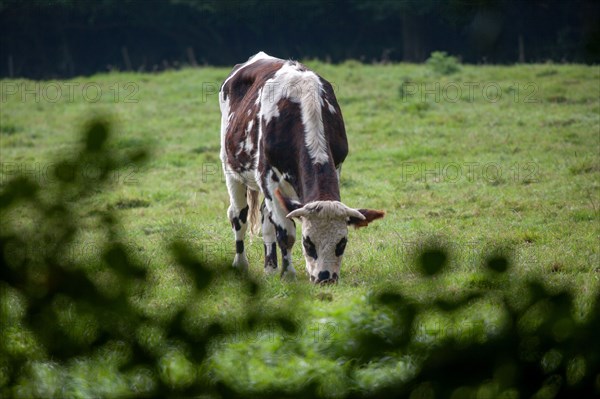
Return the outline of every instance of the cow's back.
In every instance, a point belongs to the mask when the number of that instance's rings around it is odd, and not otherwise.
[[[222,119],[222,160],[232,172],[248,176],[254,172],[265,174],[269,169],[274,168],[294,181],[298,189],[300,172],[314,166],[333,170],[344,161],[348,151],[346,135],[342,115],[331,84],[301,64],[293,61],[285,61],[259,53],[243,64],[236,65],[222,86],[220,95]]]

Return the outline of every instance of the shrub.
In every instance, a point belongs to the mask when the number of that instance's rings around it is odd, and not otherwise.
[[[449,75],[457,72],[460,70],[460,66],[459,62],[456,57],[450,56],[445,52],[435,51],[431,53],[431,54],[426,63],[433,71],[435,73],[441,75]]]

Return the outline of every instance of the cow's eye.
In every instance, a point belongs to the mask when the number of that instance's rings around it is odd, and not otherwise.
[[[346,237],[343,237],[337,244],[335,250],[335,255],[339,257],[340,256],[343,254],[346,246],[347,241]]]
[[[308,236],[307,237],[303,237],[303,246],[305,250],[306,255],[316,260],[317,258],[317,253],[316,248],[314,244],[310,239]]]

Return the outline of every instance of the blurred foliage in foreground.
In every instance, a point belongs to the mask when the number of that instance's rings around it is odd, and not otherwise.
[[[294,334],[300,327],[292,309],[263,313],[256,302],[262,286],[246,277],[233,274],[225,264],[218,269],[205,263],[186,243],[177,240],[168,244],[175,262],[188,272],[197,297],[216,282],[215,270],[222,270],[225,278],[238,279],[244,289],[233,294],[245,297],[249,309],[234,332],[218,320],[206,323],[200,331],[188,328],[183,312],[168,320],[154,320],[131,300],[150,284],[147,270],[125,243],[124,234],[113,211],[97,210],[97,225],[85,227],[94,230],[104,246],[96,267],[90,267],[76,256],[66,256],[83,227],[77,216],[78,204],[99,189],[108,189],[109,175],[120,168],[145,161],[145,151],[128,154],[115,153],[109,146],[110,126],[106,121],[94,120],[85,129],[80,151],[72,158],[56,162],[54,184],[43,187],[26,176],[17,176],[4,185],[0,194],[1,242],[0,288],[1,314],[0,349],[0,397],[83,397],[81,390],[91,385],[106,387],[94,390],[99,397],[191,397],[205,394],[211,397],[351,397],[470,398],[491,397],[514,398],[588,398],[600,396],[600,297],[596,297],[591,311],[582,319],[574,316],[573,294],[567,291],[549,292],[538,280],[516,281],[510,275],[510,257],[501,251],[490,256],[484,268],[485,287],[502,287],[448,296],[436,295],[418,302],[394,290],[377,293],[371,300],[374,308],[390,317],[390,327],[384,332],[362,328],[343,337],[353,342],[333,355],[347,364],[341,369],[348,381],[367,364],[393,358],[392,353],[410,357],[414,363],[413,372],[366,389],[347,387],[344,392],[327,393],[317,384],[335,376],[323,375],[308,379],[300,388],[255,390],[214,377],[205,367],[210,352],[225,337],[240,333],[240,327],[250,332],[268,325],[276,325],[283,333]],[[494,334],[472,332],[466,336],[444,335],[432,341],[423,340],[415,322],[433,312],[459,317],[477,299],[492,303],[499,325]],[[430,281],[434,292],[436,275],[443,272],[449,255],[442,245],[428,243],[416,258],[424,279]],[[93,185],[77,170],[83,167],[97,171]],[[65,378],[65,370],[79,370],[79,379]],[[296,347],[297,355],[303,355],[301,346]]]

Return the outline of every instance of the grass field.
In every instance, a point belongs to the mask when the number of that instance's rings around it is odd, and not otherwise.
[[[369,304],[371,295],[390,286],[419,301],[441,292],[451,297],[482,288],[494,290],[481,276],[481,264],[495,248],[509,251],[513,264],[508,278],[539,275],[551,291],[567,286],[576,292],[578,317],[584,318],[600,285],[600,69],[577,65],[464,66],[455,74],[440,76],[424,65],[362,65],[353,61],[337,66],[309,60],[306,64],[333,84],[346,124],[351,151],[344,165],[341,184],[342,199],[348,206],[384,209],[387,217],[362,230],[351,230],[339,284],[325,288],[309,284],[299,244],[293,249],[299,281],[290,283],[262,276],[262,245],[258,236],[247,241],[251,276],[262,282],[261,305],[265,312],[297,307],[303,326],[292,340],[284,338],[280,331],[267,329],[255,336],[239,336],[215,346],[212,358],[201,368],[216,380],[230,381],[249,391],[270,386],[298,386],[309,380],[318,381],[325,396],[339,396],[352,386],[364,390],[411,371],[411,360],[397,354],[365,367],[350,381],[337,377],[353,344],[344,338],[360,328],[386,329],[386,319]],[[245,297],[236,295],[237,281],[227,280],[210,287],[207,295],[198,298],[190,292],[189,276],[175,264],[166,247],[173,236],[187,240],[207,261],[231,263],[236,248],[226,215],[228,198],[218,156],[220,115],[217,92],[229,69],[208,67],[155,74],[113,73],[62,81],[3,80],[0,130],[1,184],[23,171],[43,185],[53,185],[54,159],[72,153],[81,140],[78,134],[88,117],[103,116],[112,121],[111,145],[118,151],[149,147],[149,161],[141,167],[132,165],[111,177],[111,188],[81,202],[79,211],[82,226],[93,226],[97,209],[114,209],[121,219],[123,236],[151,273],[153,284],[133,300],[146,315],[166,320],[185,307],[190,329],[204,329],[206,321],[216,318],[235,327],[237,316],[247,311]],[[61,383],[43,366],[37,374],[39,381],[24,381],[18,393],[25,398],[35,384],[44,393],[57,396],[57,385],[68,385],[66,397],[111,396],[130,390],[132,377],[98,378],[99,383],[89,384],[90,371],[84,363],[69,365]],[[421,324],[452,326],[443,333],[458,334],[478,323],[493,332],[496,317],[491,302],[475,303],[468,313],[452,321],[435,314]],[[434,279],[423,279],[414,265],[414,255],[426,242],[441,242],[450,252],[447,271]],[[82,229],[72,253],[94,264],[100,248],[94,233]],[[175,352],[164,357],[165,378],[185,380],[190,365]],[[83,169],[83,179],[93,180],[99,171]]]

